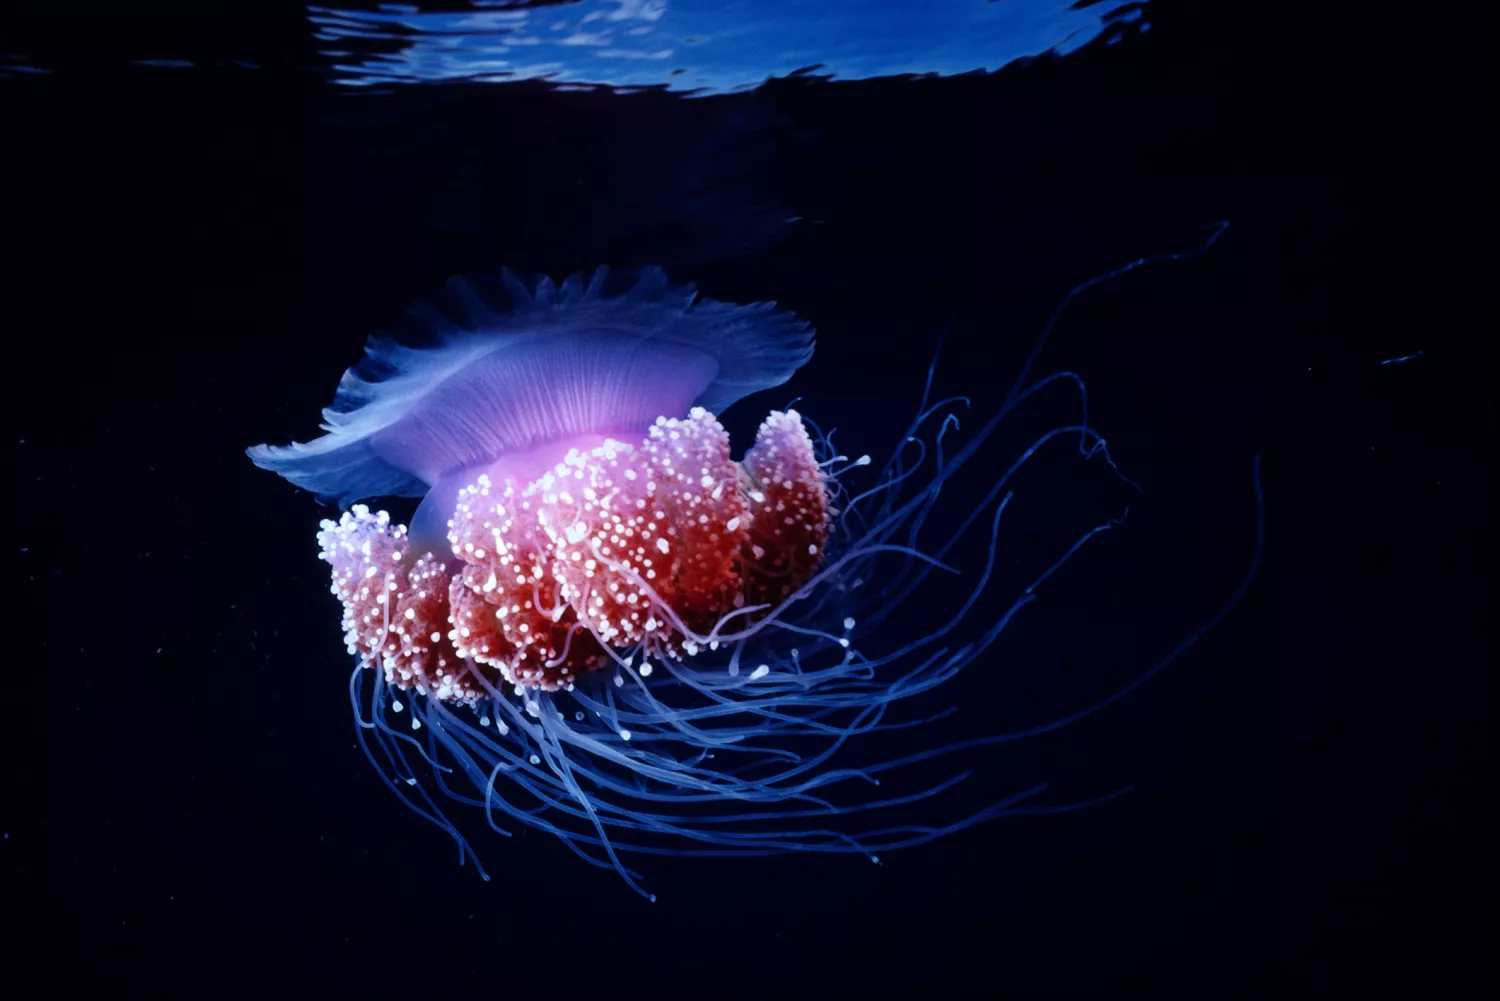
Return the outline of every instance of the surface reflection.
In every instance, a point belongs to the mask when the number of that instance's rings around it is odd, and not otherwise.
[[[950,74],[997,69],[1017,59],[1049,52],[1066,53],[1110,30],[1147,30],[1144,4],[1115,0],[1086,4],[1055,0],[938,0],[917,4],[902,0],[568,0],[475,0],[466,4],[379,4],[338,8],[308,5],[320,49],[342,85],[363,86],[422,81],[547,79],[564,86],[665,87],[671,90],[714,93],[756,86],[769,78],[810,71],[843,79],[916,74]]]

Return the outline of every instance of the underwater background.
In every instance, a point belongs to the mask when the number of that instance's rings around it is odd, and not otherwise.
[[[253,988],[640,995],[695,977],[698,990],[748,994],[765,977],[790,994],[1054,992],[1246,997],[1329,990],[1487,997],[1495,993],[1494,14],[1403,5],[943,0],[931,3],[477,0],[428,4],[9,5],[0,16],[0,122],[5,140],[13,597],[19,595],[4,831],[5,902],[62,959],[43,973],[60,987],[152,984],[158,992]],[[1045,782],[1060,802],[1132,792],[1079,813],[1003,819],[886,857],[646,858],[653,905],[538,831],[491,838],[479,818],[457,815],[494,878],[483,884],[440,833],[390,800],[351,737],[344,645],[313,535],[327,509],[247,462],[246,445],[306,437],[366,338],[452,274],[658,265],[721,301],[775,300],[818,327],[817,354],[789,383],[727,410],[722,421],[742,446],[766,411],[796,402],[851,454],[887,455],[914,412],[935,353],[937,392],[971,398],[959,435],[998,409],[1057,305],[1079,284],[1144,256],[1178,255],[1084,290],[1062,313],[1036,364],[1086,379],[1093,422],[1141,496],[1095,496],[1098,481],[1057,462],[1016,485],[1017,566],[1125,502],[1131,516],[1068,564],[993,651],[938,694],[953,739],[1055,719],[1126,684],[1221,606],[1257,548],[1253,458],[1260,455],[1266,536],[1260,573],[1231,615],[1166,671],[1095,718],[964,762],[979,801]],[[1064,401],[1001,430],[1013,445],[1074,410]],[[953,598],[935,589],[912,621]]]

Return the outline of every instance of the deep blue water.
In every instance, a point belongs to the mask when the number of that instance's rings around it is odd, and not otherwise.
[[[17,675],[3,848],[6,875],[42,939],[71,953],[46,971],[59,985],[466,991],[636,996],[701,977],[697,990],[805,993],[1044,991],[1257,998],[1312,991],[1492,997],[1495,983],[1493,27],[1389,5],[1260,5],[956,0],[925,4],[584,1],[342,6],[231,4],[194,10],[21,4],[0,19],[0,101],[8,166],[9,319]],[[647,859],[654,906],[536,831],[501,840],[457,810],[495,880],[482,884],[441,833],[401,809],[353,745],[337,614],[311,536],[327,510],[244,460],[245,445],[307,438],[365,337],[450,275],[509,267],[558,277],[598,265],[657,265],[725,301],[775,300],[817,324],[817,355],[791,382],[725,412],[737,442],[792,397],[851,453],[881,456],[898,440],[940,342],[937,390],[971,398],[958,441],[1000,405],[1054,309],[1076,285],[1141,257],[1189,252],[1227,221],[1212,248],[1091,287],[1067,305],[1036,363],[1087,380],[1092,419],[1141,494],[1118,493],[1060,460],[1017,482],[1000,584],[1014,589],[1059,546],[1128,503],[1131,516],[1058,573],[995,650],[927,708],[955,707],[953,738],[1053,720],[1128,683],[1222,604],[1257,547],[1252,462],[1262,457],[1265,560],[1245,599],[1204,641],[1128,698],[1075,727],[965,759],[962,795],[981,802],[1042,781],[1059,803],[1132,787],[1130,795],[1076,814],[1004,820],[884,858]],[[1073,409],[1062,397],[1005,427],[992,462]],[[889,624],[907,630],[952,606],[959,591],[936,587]],[[982,474],[944,498],[951,521],[980,501],[989,482]],[[882,747],[903,754],[927,739],[903,734]]]

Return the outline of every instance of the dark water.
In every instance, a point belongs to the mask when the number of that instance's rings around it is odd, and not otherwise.
[[[989,994],[1018,989],[1260,997],[1304,989],[1492,996],[1495,984],[1493,16],[1485,23],[1393,5],[1301,6],[1285,20],[1258,5],[953,3],[930,8],[793,4],[543,3],[348,10],[255,4],[198,11],[22,5],[1,19],[12,397],[14,712],[4,826],[6,899],[64,960],[40,971],[56,984],[517,991],[634,997],[685,976],[734,994],[751,978],[780,977],[795,994],[901,986]],[[1119,466],[1145,487],[1125,527],[1072,563],[996,653],[944,692],[960,733],[1019,727],[1069,711],[1126,682],[1214,610],[1242,576],[1256,544],[1252,457],[1262,455],[1267,531],[1262,571],[1239,608],[1190,653],[1129,698],[1078,726],[971,761],[980,795],[1047,782],[1061,803],[1134,785],[1131,795],[1082,813],[1001,821],[887,858],[648,859],[652,906],[542,833],[493,840],[463,815],[495,881],[482,884],[438,832],[399,808],[353,745],[337,616],[311,536],[323,510],[244,460],[245,445],[307,437],[363,338],[448,275],[507,266],[557,276],[598,264],[655,264],[727,301],[774,299],[817,323],[818,354],[790,385],[731,409],[724,422],[741,441],[764,411],[794,397],[851,451],[884,454],[915,406],[923,373],[945,331],[938,388],[971,396],[976,419],[998,407],[1051,311],[1074,284],[1142,256],[1192,250],[1221,219],[1230,227],[1208,252],[1097,286],[1069,305],[1038,366],[1079,371]],[[1113,512],[1118,499],[1064,473],[1018,485],[1016,547]]]

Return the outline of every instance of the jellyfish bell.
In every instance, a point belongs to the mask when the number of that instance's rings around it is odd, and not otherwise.
[[[845,753],[864,735],[940,719],[886,720],[891,708],[942,686],[986,652],[1040,584],[1114,518],[1086,532],[1000,613],[983,622],[975,604],[991,582],[1010,478],[1038,449],[1065,442],[1124,481],[1086,417],[1046,432],[999,472],[966,517],[932,516],[938,495],[1010,412],[1050,386],[1084,392],[1071,372],[1017,384],[1003,407],[957,448],[948,443],[954,400],[931,401],[931,369],[916,416],[883,466],[838,454],[828,436],[794,410],[771,412],[739,461],[716,414],[748,394],[784,383],[813,353],[811,325],[770,303],[736,305],[707,300],[653,268],[623,276],[601,269],[588,278],[525,283],[507,270],[492,282],[457,279],[409,312],[423,339],[372,339],[364,359],[344,376],[316,441],[248,450],[255,463],[347,509],[317,534],[355,666],[349,682],[358,738],[378,773],[409,807],[445,829],[468,857],[469,844],[432,792],[478,808],[497,831],[506,819],[554,834],[586,861],[612,869],[648,898],[620,853],[734,855],[783,852],[876,853],[918,844],[994,817],[1088,805],[1035,806],[1039,785],[943,824],[839,824],[940,794],[957,779],[881,799],[847,790],[879,788],[882,776],[960,749],[1039,733],[1096,711],[1165,666],[1215,620],[1126,687],[1065,719],[1026,731],[944,743],[891,759],[849,764]],[[922,601],[924,587],[962,552],[983,564],[954,606]],[[409,528],[356,501],[380,496],[423,497]],[[900,617],[900,640],[882,639],[882,623]]]
[[[440,549],[453,498],[480,473],[527,483],[572,448],[591,449],[609,438],[637,440],[658,416],[684,417],[694,405],[717,413],[748,394],[781,384],[813,354],[812,326],[771,303],[740,306],[697,298],[695,286],[672,284],[658,267],[621,275],[601,267],[587,278],[575,275],[558,286],[545,277],[530,286],[508,269],[495,278],[452,278],[441,294],[408,307],[408,326],[426,334],[427,344],[415,348],[390,337],[370,339],[364,359],[343,376],[333,404],[323,412],[325,435],[310,442],[250,448],[252,461],[331,502],[346,504],[373,496],[425,497],[412,526],[414,536]]]

